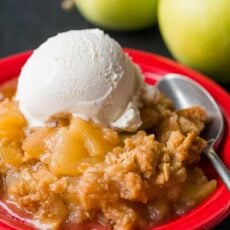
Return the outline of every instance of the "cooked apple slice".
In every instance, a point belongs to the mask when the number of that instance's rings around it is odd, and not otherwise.
[[[2,160],[4,161],[6,165],[10,165],[15,167],[19,167],[23,162],[23,154],[20,147],[17,145],[13,143],[14,144],[0,144],[0,155]]]
[[[23,116],[19,110],[17,103],[12,101],[11,101],[6,100],[1,103],[0,104],[0,139],[2,139],[10,141],[16,141],[16,142],[23,139],[24,137],[24,133],[23,129],[26,125],[26,122]]]
[[[119,143],[119,139],[117,135],[114,139],[114,135],[112,136],[113,140],[108,138],[106,140],[105,135],[102,128],[90,122],[75,118],[75,119],[72,120],[70,127],[70,132],[75,136],[80,138],[84,143],[84,145],[88,152],[90,156],[96,156],[103,155],[109,151],[110,151]],[[111,130],[111,132],[115,132],[113,131]]]
[[[25,152],[27,156],[27,158],[29,158],[33,159],[33,158],[42,160],[41,159],[42,155],[43,154],[47,151],[46,144],[46,139],[54,133],[54,129],[49,127],[45,127],[47,128],[40,128],[36,130],[31,134],[27,137],[23,143],[22,148]]]
[[[52,139],[53,145],[51,162],[50,167],[51,171],[57,175],[63,175],[74,176],[78,174],[79,174],[78,166],[83,161],[81,160],[85,158],[88,156],[88,152],[84,146],[83,142],[76,136],[72,135],[68,128],[64,127],[58,130],[58,131]]]

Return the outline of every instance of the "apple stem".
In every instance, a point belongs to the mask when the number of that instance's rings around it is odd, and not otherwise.
[[[67,11],[68,11],[74,8],[74,7],[76,0],[62,0],[62,1],[61,5],[64,10]]]

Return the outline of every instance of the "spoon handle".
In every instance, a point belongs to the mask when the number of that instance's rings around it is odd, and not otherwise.
[[[216,170],[224,183],[229,191],[230,191],[230,172],[224,164],[220,158],[215,151],[213,147],[214,146],[210,146],[205,152],[205,154],[208,158],[212,164],[213,166]]]

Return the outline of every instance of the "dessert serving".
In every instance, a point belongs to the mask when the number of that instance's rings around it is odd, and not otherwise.
[[[170,98],[166,97],[154,87],[146,84],[139,68],[121,48],[118,43],[98,29],[71,31],[59,34],[49,39],[35,50],[22,69],[18,81],[8,82],[1,86],[0,123],[0,160],[2,207],[10,211],[18,218],[23,219],[38,229],[108,229],[121,230],[144,229],[161,224],[186,213],[210,195],[216,189],[216,181],[208,179],[198,165],[200,156],[207,143],[199,135],[208,120],[206,111],[198,106],[176,111]]]

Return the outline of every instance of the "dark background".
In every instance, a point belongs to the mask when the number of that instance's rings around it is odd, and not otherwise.
[[[72,29],[79,29],[92,28],[96,26],[91,25],[84,20],[75,9],[68,12],[62,10],[61,5],[61,0],[0,0],[0,57],[6,56],[11,54],[30,49],[36,48],[41,42],[45,41],[48,37],[56,34],[59,32],[66,31]],[[119,42],[122,46],[135,48],[149,51],[168,56],[170,55],[163,43],[157,28],[156,27],[145,31],[129,33],[122,33],[110,32],[109,34]]]
[[[0,58],[6,56],[19,52],[35,48],[38,46],[50,36],[57,34],[59,32],[66,31],[72,29],[82,29],[95,27],[85,21],[75,9],[69,12],[65,12],[61,8],[60,0],[0,0]],[[118,41],[122,46],[144,50],[152,52],[172,58],[163,42],[157,27],[146,30],[137,32],[125,33],[111,32],[107,31],[110,35]],[[230,219],[228,218],[214,229],[217,230],[224,230],[230,229]],[[221,85],[229,90],[230,89],[229,84]]]

